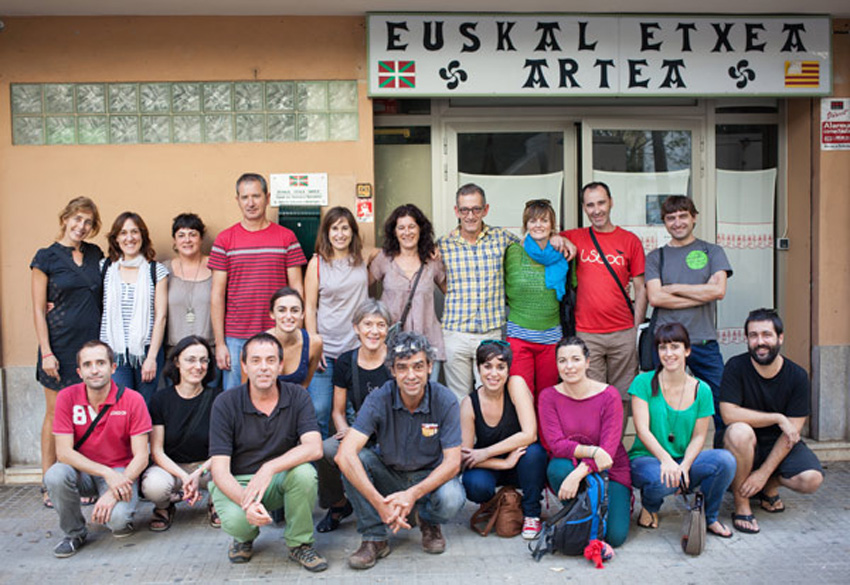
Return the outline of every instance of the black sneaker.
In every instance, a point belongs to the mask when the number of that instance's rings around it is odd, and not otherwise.
[[[228,558],[231,563],[237,564],[246,563],[251,560],[253,553],[253,541],[240,542],[234,539],[232,542],[228,551]]]
[[[83,547],[86,542],[86,534],[76,537],[69,537],[67,536],[54,547],[53,552],[54,556],[58,558],[66,558],[74,555],[79,549]]]
[[[307,570],[313,572],[320,572],[328,569],[328,562],[309,544],[304,544],[297,547],[293,547],[289,549],[289,558],[301,564]]]

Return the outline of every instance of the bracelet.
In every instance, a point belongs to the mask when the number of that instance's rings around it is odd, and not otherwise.
[[[42,354],[42,359],[45,359],[49,357],[54,357],[54,354],[52,353]]]
[[[599,449],[598,445],[597,447],[594,447],[594,449],[592,453],[591,458],[595,458],[595,456]]]

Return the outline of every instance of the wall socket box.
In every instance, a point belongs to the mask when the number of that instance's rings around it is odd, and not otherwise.
[[[790,242],[789,238],[780,237],[776,239],[775,244],[777,250],[788,250],[790,246]]]

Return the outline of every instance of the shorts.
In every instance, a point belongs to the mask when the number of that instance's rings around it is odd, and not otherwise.
[[[795,444],[791,450],[783,460],[777,467],[775,473],[786,479],[791,478],[805,471],[814,470],[820,472],[823,476],[823,469],[820,462],[817,457],[801,439]],[[753,469],[759,468],[767,458],[771,451],[775,443],[758,443],[757,441],[755,452]]]

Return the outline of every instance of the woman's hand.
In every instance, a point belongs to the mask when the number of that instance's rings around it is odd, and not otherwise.
[[[347,434],[350,429],[350,427],[346,427],[339,430],[334,434],[334,438],[340,441],[342,441]]]
[[[157,366],[155,357],[149,355],[143,362],[141,371],[142,375],[142,382],[151,382],[155,378],[157,370]]]
[[[669,457],[667,460],[661,462],[660,477],[663,484],[667,487],[678,487],[681,474],[681,466],[676,461]]]
[[[49,376],[59,381],[60,380],[59,369],[59,363],[56,357],[52,355],[42,358],[42,370]]]
[[[485,449],[480,449],[462,448],[462,467],[465,469],[469,469],[473,468],[490,458]]]
[[[604,449],[600,447],[596,447],[592,458],[596,466],[599,471],[603,471],[611,468],[613,464],[613,459]]]
[[[563,481],[558,491],[558,498],[563,501],[572,499],[576,496],[582,477],[581,479],[574,469]]]
[[[194,506],[201,498],[201,494],[199,488],[199,482],[201,473],[201,469],[200,467],[187,476],[183,481],[183,498],[189,505]]]
[[[525,454],[527,447],[520,447],[512,451],[511,451],[505,459],[505,469],[511,469],[515,468],[518,463],[519,459]]]

